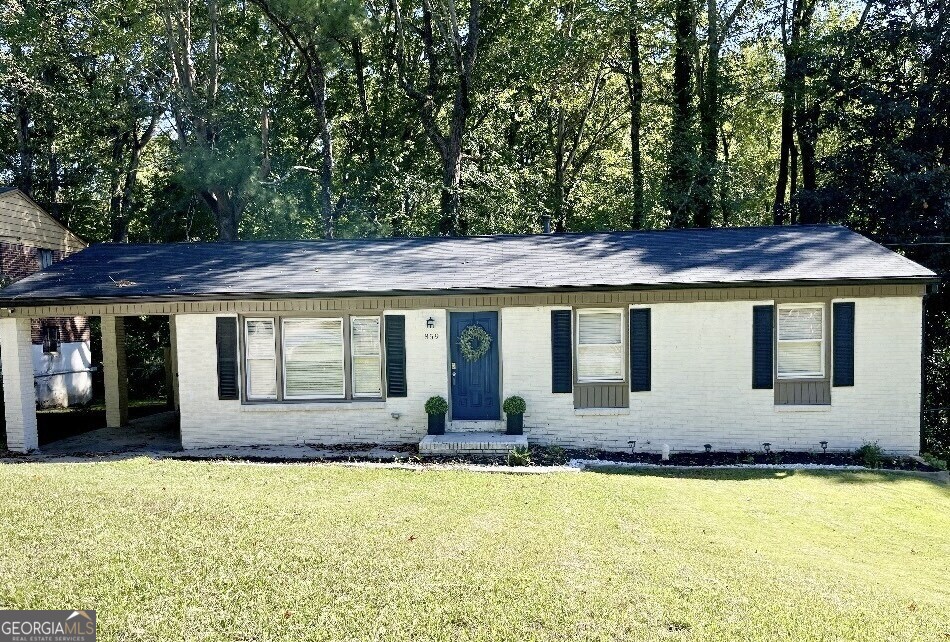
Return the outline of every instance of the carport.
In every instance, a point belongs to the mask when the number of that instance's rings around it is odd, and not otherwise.
[[[32,356],[31,319],[50,316],[46,311],[54,309],[70,315],[79,310],[76,314],[99,316],[101,320],[102,354],[106,428],[101,431],[93,431],[76,444],[89,444],[98,432],[105,442],[122,444],[122,436],[113,430],[129,425],[129,388],[126,343],[125,319],[139,312],[134,305],[122,305],[124,314],[106,314],[116,306],[80,305],[27,308],[0,308],[0,357],[2,363],[7,449],[18,452],[28,452],[39,448],[39,440]],[[168,357],[171,374],[170,405],[172,410],[178,409],[177,369],[174,323],[170,322],[171,347]],[[156,422],[137,423],[140,433],[143,425],[156,427]],[[167,437],[167,425],[160,430]],[[152,311],[140,310],[144,315]],[[166,424],[172,418],[165,416]]]

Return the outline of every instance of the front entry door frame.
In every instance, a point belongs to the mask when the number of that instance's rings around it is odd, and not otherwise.
[[[455,308],[446,310],[447,371],[448,385],[449,416],[451,420],[462,421],[500,421],[502,415],[501,411],[502,391],[502,346],[501,341],[502,323],[500,309],[496,308]],[[476,419],[458,418],[454,416],[455,411],[454,404],[454,386],[452,373],[453,353],[453,340],[452,323],[454,314],[462,314],[483,313],[488,312],[495,314],[496,335],[493,339],[497,347],[498,364],[495,370],[496,382],[496,410],[491,417],[480,418]]]

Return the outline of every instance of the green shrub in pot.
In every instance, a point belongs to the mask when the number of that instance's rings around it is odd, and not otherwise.
[[[425,404],[425,410],[428,416],[428,434],[433,435],[440,435],[445,433],[445,417],[448,410],[448,403],[444,397],[438,396],[433,396],[428,399]]]
[[[523,434],[523,416],[526,409],[526,402],[521,396],[511,396],[506,399],[503,404],[503,409],[506,415],[506,434],[519,435]]]

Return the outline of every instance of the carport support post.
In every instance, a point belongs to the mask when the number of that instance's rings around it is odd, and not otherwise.
[[[119,427],[126,424],[128,419],[128,385],[126,363],[126,337],[123,317],[109,316],[101,316],[101,326],[103,363],[106,410],[106,423],[108,427]]]
[[[171,375],[172,379],[169,394],[172,400],[172,407],[175,411],[180,409],[179,389],[178,380],[178,350],[176,320],[176,315],[169,315],[169,322],[170,346],[169,358],[171,366]]]
[[[0,357],[2,365],[7,445],[9,451],[26,452],[38,448],[38,440],[32,351],[31,324],[30,318],[1,318],[0,323]]]

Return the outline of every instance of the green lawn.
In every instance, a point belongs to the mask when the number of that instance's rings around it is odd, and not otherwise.
[[[671,474],[562,473],[539,475],[486,474],[458,471],[412,471],[319,466],[264,466],[139,460],[112,463],[0,465],[0,607],[5,608],[97,608],[101,640],[420,640],[617,640],[950,640],[950,487],[899,475],[748,471]]]

